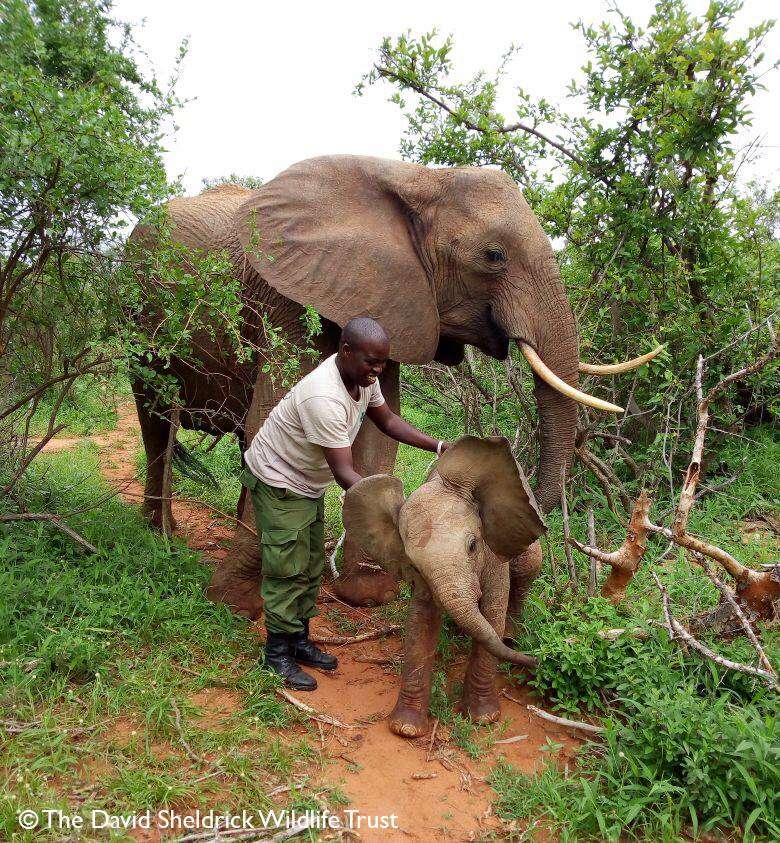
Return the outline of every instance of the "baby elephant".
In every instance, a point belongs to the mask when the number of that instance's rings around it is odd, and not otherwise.
[[[481,723],[495,722],[501,714],[494,683],[498,659],[532,668],[537,663],[533,657],[510,649],[503,642],[510,582],[509,559],[521,555],[546,529],[532,493],[504,438],[480,439],[469,435],[458,439],[440,458],[427,481],[404,501],[402,482],[389,474],[363,478],[346,493],[343,514],[345,527],[362,545],[364,552],[394,575],[411,582],[413,592],[406,632],[404,663],[399,697],[390,719],[390,730],[403,737],[417,737],[429,730],[428,711],[434,657],[443,610],[474,640],[458,711]]]

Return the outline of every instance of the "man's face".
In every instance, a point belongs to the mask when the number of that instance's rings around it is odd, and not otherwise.
[[[371,386],[380,376],[386,365],[389,354],[389,343],[382,341],[365,341],[353,346],[345,344],[342,349],[343,358],[350,375],[358,385],[364,388]]]

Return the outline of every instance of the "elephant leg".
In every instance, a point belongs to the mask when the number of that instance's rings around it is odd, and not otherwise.
[[[207,592],[208,598],[216,602],[224,602],[236,613],[251,619],[257,619],[263,606],[260,594],[261,560],[259,541],[256,532],[254,510],[251,496],[242,491],[238,506],[238,524],[225,558],[219,561],[214,571]],[[248,444],[256,434],[273,408],[287,391],[282,386],[275,389],[269,377],[261,373],[256,382],[245,428],[245,440]]]
[[[462,696],[456,707],[457,711],[479,724],[489,724],[499,719],[501,711],[498,695],[495,688],[495,680],[498,668],[498,661],[486,649],[474,642],[465,675]],[[480,611],[495,630],[499,637],[503,637],[507,609],[509,585],[509,564],[496,556],[495,563],[488,568],[488,576],[483,577],[482,589],[483,593],[480,603]]]
[[[431,688],[432,672],[441,623],[441,614],[427,591],[415,585],[406,628],[404,658],[399,697],[390,716],[390,730],[401,737],[418,737],[426,733],[429,727],[428,712]]]
[[[509,634],[513,633],[517,624],[521,621],[525,601],[533,583],[540,573],[542,565],[542,552],[541,543],[537,540],[521,555],[509,560],[509,566],[510,580],[509,595],[506,623],[506,629]]]
[[[375,563],[363,554],[355,538],[347,533],[343,547],[343,563],[340,575],[333,584],[333,589],[339,598],[353,606],[374,606],[388,604],[398,597],[398,582],[389,574],[376,568]],[[384,473],[392,473],[394,469],[398,443],[381,433],[367,417],[352,447],[353,463],[356,472],[363,476]],[[389,360],[380,379],[380,386],[388,407],[397,414],[400,409],[400,364]]]
[[[163,518],[163,506],[167,509],[168,522],[172,531],[176,528],[171,511],[171,501],[162,501],[162,493],[165,455],[170,429],[170,422],[160,413],[151,411],[148,405],[154,399],[140,381],[134,380],[132,385],[147,462],[146,478],[142,513],[152,527],[157,530],[162,530]]]

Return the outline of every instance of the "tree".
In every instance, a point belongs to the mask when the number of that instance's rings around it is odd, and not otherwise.
[[[382,42],[376,64],[357,88],[385,81],[394,87],[393,101],[406,112],[407,127],[400,146],[404,157],[423,163],[501,167],[521,185],[549,235],[565,242],[559,257],[580,328],[584,357],[614,359],[642,353],[655,337],[668,344],[671,357],[661,358],[651,380],[642,369],[634,382],[615,383],[616,397],[634,409],[667,407],[681,399],[684,380],[674,374],[693,365],[698,353],[710,354],[770,318],[778,306],[776,226],[778,193],[741,187],[737,181],[740,167],[755,151],[752,146],[740,154],[733,143],[737,130],[750,124],[750,97],[758,87],[766,65],[759,48],[772,22],[758,23],[741,36],[730,35],[740,3],[714,0],[701,18],[689,13],[683,0],[659,0],[644,29],[615,8],[599,27],[576,23],[590,56],[580,80],[571,82],[568,94],[582,105],[586,116],[576,117],[518,87],[515,113],[510,120],[497,110],[497,97],[508,73],[511,49],[493,76],[480,74],[465,83],[453,81],[452,38],[407,33]],[[778,385],[776,373],[768,372],[745,400],[768,411]],[[761,336],[758,331],[732,349],[738,363],[748,363]]]
[[[131,29],[111,19],[108,0],[2,0],[0,19],[0,219],[0,420],[8,473],[3,484],[9,492],[41,447],[30,443],[30,421],[44,398],[52,409],[43,441],[57,431],[56,414],[78,378],[108,372],[117,348],[112,341],[125,298],[117,287],[118,237],[130,218],[143,216],[171,194],[160,153],[163,126],[178,104],[175,95],[139,69]]]

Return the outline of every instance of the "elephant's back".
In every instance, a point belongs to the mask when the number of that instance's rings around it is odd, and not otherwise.
[[[252,191],[237,184],[225,183],[205,190],[196,196],[178,197],[169,201],[165,207],[166,215],[170,223],[170,233],[173,240],[183,245],[208,251],[215,249],[229,248],[234,216],[238,208]],[[142,222],[136,225],[129,238],[130,243],[145,249],[153,249],[157,244],[157,232],[154,226]]]
[[[252,191],[239,185],[227,183],[219,185],[205,190],[196,196],[175,198],[168,203],[167,210],[172,225],[171,234],[174,240],[187,246],[210,250],[226,247],[236,211]]]

